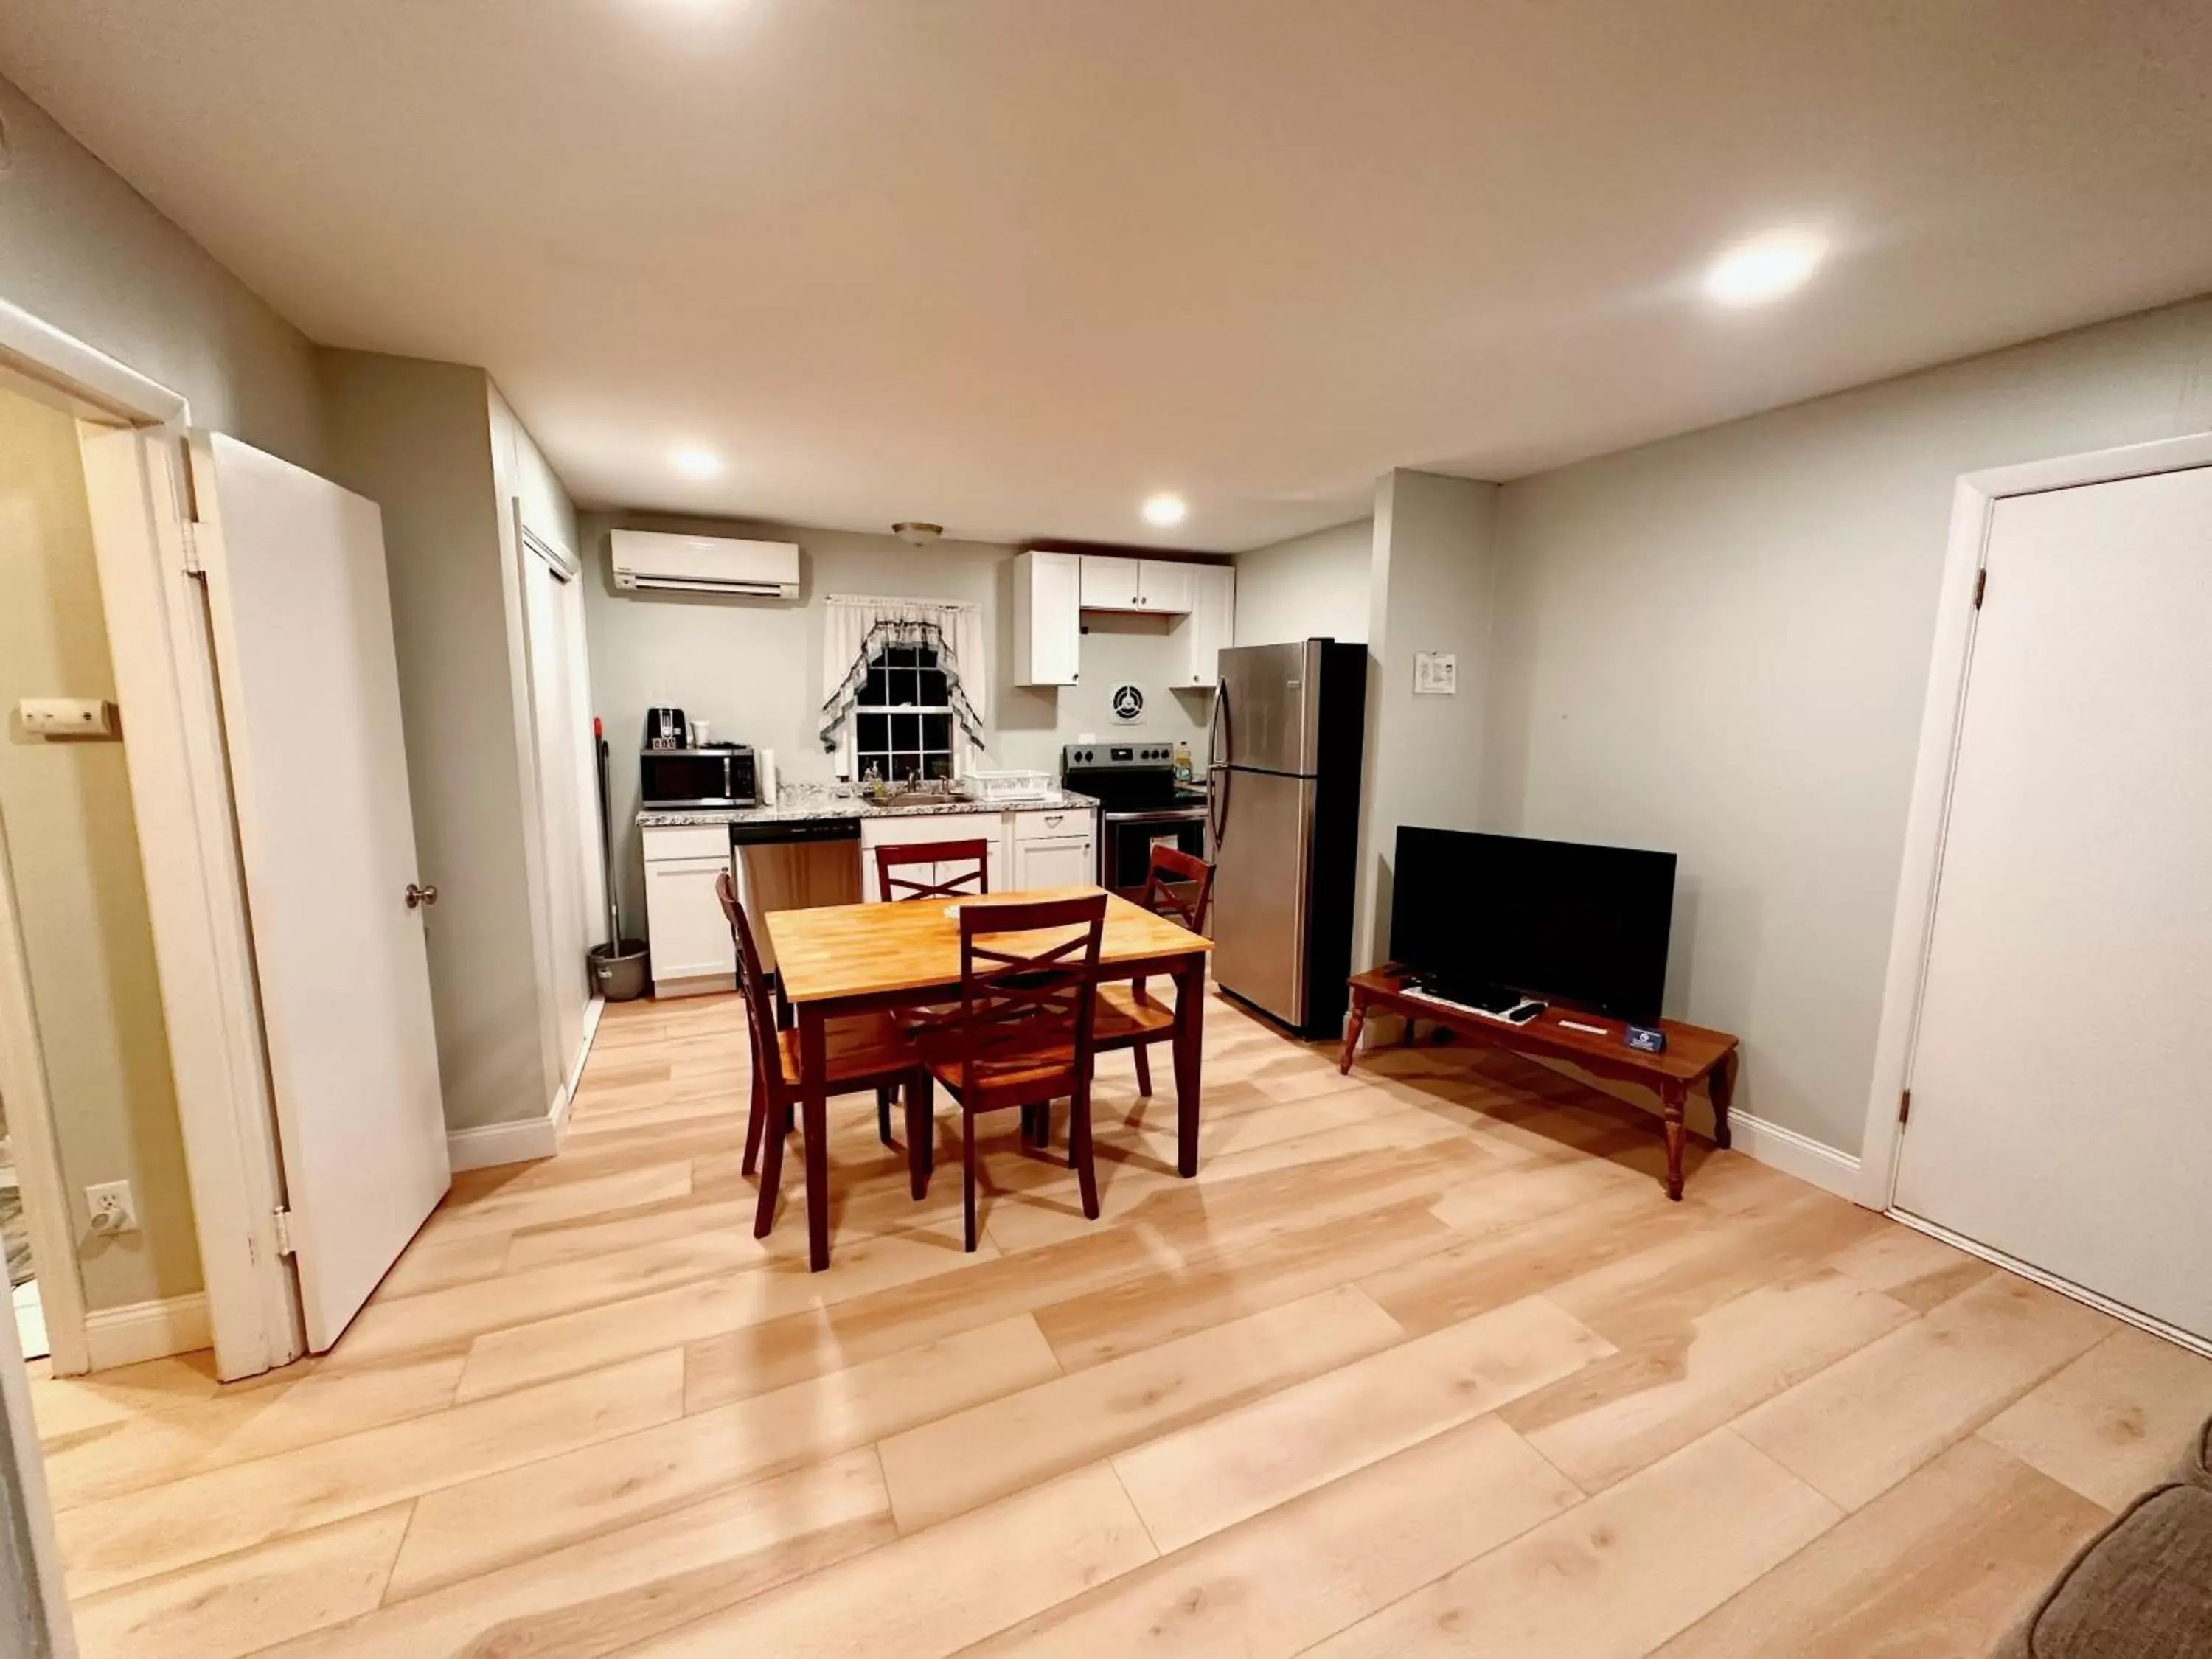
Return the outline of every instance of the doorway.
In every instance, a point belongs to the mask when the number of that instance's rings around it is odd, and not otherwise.
[[[2005,495],[1989,507],[1906,1085],[1911,1091],[1895,1165],[1894,1208],[2211,1352],[2212,1115],[2204,1111],[2201,1039],[2212,1012],[2212,466],[2199,465]]]
[[[100,1309],[99,1334],[127,1345],[138,1326],[169,1316],[188,1320],[202,1285],[166,1025],[87,491],[75,422],[69,414],[3,385],[0,388],[0,1239],[4,1239],[13,1323],[25,1354],[72,1373],[96,1364],[86,1304]],[[40,703],[51,698],[84,720],[47,730]]]

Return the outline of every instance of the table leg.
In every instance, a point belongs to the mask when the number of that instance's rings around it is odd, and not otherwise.
[[[1173,974],[1176,989],[1176,1018],[1172,1047],[1178,1115],[1178,1171],[1184,1177],[1194,1176],[1198,1170],[1199,1140],[1206,957],[1196,952],[1183,960]]]
[[[1347,1075],[1355,1059],[1368,1012],[1368,999],[1363,992],[1354,989],[1348,1028],[1340,1062],[1340,1073]]]
[[[830,1261],[825,1078],[826,1074],[825,1018],[821,1002],[809,1001],[797,1006],[803,1082],[801,1106],[811,1268],[815,1272],[825,1270]]]
[[[1685,1146],[1684,1121],[1686,1091],[1685,1085],[1670,1082],[1662,1096],[1667,1156],[1666,1188],[1669,1199],[1679,1202],[1683,1194],[1683,1159]]]
[[[1729,1114],[1731,1106],[1738,1063],[1737,1053],[1730,1051],[1711,1073],[1709,1085],[1714,1110],[1715,1143],[1720,1149],[1729,1149],[1732,1143]]]

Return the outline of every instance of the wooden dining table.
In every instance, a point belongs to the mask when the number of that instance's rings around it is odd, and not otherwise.
[[[959,996],[961,973],[960,908],[1048,901],[1097,893],[1097,886],[1078,886],[1009,892],[949,902],[942,897],[776,911],[766,916],[782,991],[796,1017],[802,1074],[801,1113],[811,1267],[826,1269],[830,1255],[826,1131],[826,1022],[839,1015],[945,1003]],[[1109,892],[1100,946],[1101,978],[1107,982],[1149,975],[1170,979],[1177,989],[1172,1048],[1177,1112],[1177,1166],[1184,1178],[1197,1173],[1206,958],[1212,943],[1202,935]]]

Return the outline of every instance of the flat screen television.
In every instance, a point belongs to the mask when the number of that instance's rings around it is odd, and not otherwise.
[[[1626,1021],[1646,1024],[1659,1017],[1667,964],[1676,857],[1666,853],[1477,833],[1401,826],[1397,832],[1389,948],[1392,959],[1430,980],[1441,995],[1450,987],[1504,988],[1536,998],[1578,1005]]]

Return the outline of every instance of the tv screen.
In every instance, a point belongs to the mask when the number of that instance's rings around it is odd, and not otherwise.
[[[1533,997],[1575,1004],[1638,1024],[1659,1017],[1667,963],[1676,860],[1674,854],[1404,826],[1398,830],[1391,916],[1390,954],[1398,963],[1444,985],[1505,987]]]

